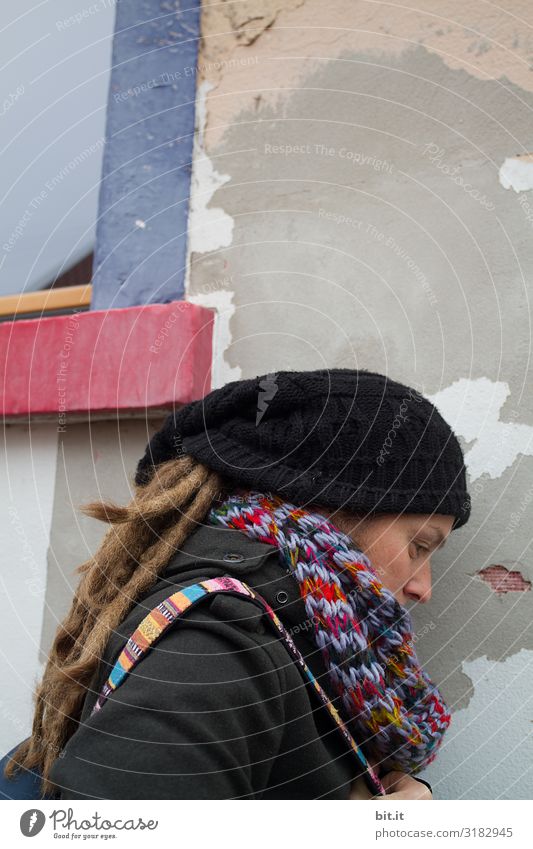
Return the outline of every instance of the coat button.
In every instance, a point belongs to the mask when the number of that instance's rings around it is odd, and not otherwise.
[[[287,601],[289,597],[286,591],[282,590],[281,590],[276,594],[276,599],[279,604],[285,604]]]
[[[224,561],[233,562],[242,562],[244,559],[244,555],[240,553],[236,552],[226,552],[223,556]]]

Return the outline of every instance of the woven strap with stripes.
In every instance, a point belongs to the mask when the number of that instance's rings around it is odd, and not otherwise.
[[[363,766],[366,783],[374,795],[385,795],[385,790],[375,771],[370,766],[364,754],[345,725],[338,712],[309,668],[290,635],[276,614],[266,600],[245,583],[227,576],[207,580],[188,586],[164,599],[145,616],[122,650],[92,709],[91,716],[101,710],[107,699],[120,685],[129,673],[172,624],[187,611],[211,594],[221,592],[247,596],[262,608],[277,631],[307,682],[310,683],[351,749]]]

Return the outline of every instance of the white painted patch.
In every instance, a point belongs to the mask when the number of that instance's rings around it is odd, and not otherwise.
[[[510,393],[508,384],[501,381],[492,381],[484,376],[475,380],[460,378],[448,387],[432,395],[426,395],[453,429],[455,433],[467,442],[474,442],[473,446],[465,452],[465,464],[468,470],[470,482],[474,481],[484,473],[496,479],[513,464],[519,454],[533,456],[533,426],[514,422],[500,421],[500,413],[503,405]]]
[[[242,371],[240,367],[231,368],[224,358],[225,353],[231,345],[230,319],[235,314],[235,306],[232,301],[234,293],[225,289],[190,296],[187,300],[195,304],[214,309],[215,315],[213,338],[212,376],[212,389],[220,388],[230,381],[242,379]]]
[[[420,775],[432,784],[435,799],[533,799],[533,770],[531,766],[531,751],[533,744],[533,697],[531,683],[533,672],[533,651],[521,650],[502,661],[495,661],[483,656],[462,663],[462,670],[473,681],[474,693],[467,707],[455,712],[451,704],[452,719],[435,761]]]
[[[193,253],[204,253],[230,246],[233,238],[234,219],[221,208],[208,206],[215,192],[230,179],[230,175],[218,173],[205,151],[204,137],[207,115],[207,94],[215,85],[205,80],[198,88],[196,103],[196,120],[189,210],[187,262],[185,285],[185,297],[187,301],[215,310],[213,337],[212,389],[220,388],[230,381],[240,379],[242,375],[240,367],[231,368],[224,358],[224,354],[231,344],[230,320],[236,310],[233,301],[234,292],[225,288],[190,295],[191,258]]]
[[[512,157],[506,158],[499,171],[499,180],[501,185],[506,189],[513,188],[515,192],[527,191],[533,189],[533,157],[530,155],[522,157]]]
[[[0,493],[0,507],[3,535],[0,575],[1,610],[0,625],[0,756],[29,734],[31,727],[33,690],[42,671],[39,656],[47,573],[47,555],[52,517],[57,457],[57,423],[4,426],[4,450],[2,454],[0,473],[3,484]]]
[[[230,179],[230,175],[219,173],[206,153],[204,146],[204,133],[206,122],[206,101],[208,93],[215,85],[205,80],[198,88],[196,103],[196,129],[193,148],[193,162],[191,184],[188,232],[188,253],[205,253],[229,246],[232,242],[234,222],[232,217],[219,207],[207,208],[216,191]]]

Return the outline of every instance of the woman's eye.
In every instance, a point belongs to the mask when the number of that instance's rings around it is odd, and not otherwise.
[[[414,542],[414,546],[416,550],[416,552],[415,557],[419,557],[421,554],[421,552],[429,552],[429,548],[426,547]]]

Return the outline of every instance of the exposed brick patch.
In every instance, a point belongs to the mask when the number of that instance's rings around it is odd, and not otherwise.
[[[531,581],[525,580],[518,570],[509,570],[502,565],[490,565],[476,573],[479,578],[488,583],[492,590],[499,594],[510,592],[522,592],[531,590]]]

